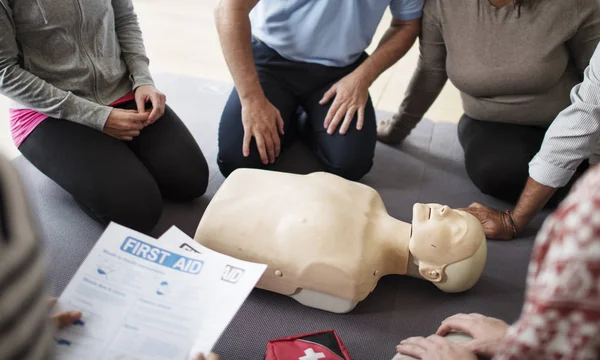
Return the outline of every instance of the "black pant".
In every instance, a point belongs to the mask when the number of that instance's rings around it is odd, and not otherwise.
[[[70,121],[49,118],[43,121],[28,137],[19,148],[22,154],[36,167],[72,195],[79,204],[90,216],[104,224],[112,221],[142,232],[150,232],[162,214],[162,197],[177,201],[188,201],[203,195],[207,187],[209,173],[207,163],[201,150],[184,124],[170,108],[166,107],[164,115],[153,124],[144,129],[139,136],[128,142],[118,140],[96,130]],[[134,101],[116,107],[130,109],[137,109]]]
[[[514,204],[518,199],[524,187],[529,176],[529,163],[539,151],[547,129],[533,126],[491,122],[476,120],[464,115],[458,125],[458,135],[465,154],[465,164],[467,172],[472,181],[483,193]],[[548,203],[548,207],[554,207],[566,197],[572,185],[587,168],[589,164],[586,160],[579,168],[567,186],[559,189]]]
[[[327,171],[352,180],[359,180],[372,168],[376,138],[376,126],[375,113],[370,97],[366,105],[363,130],[356,130],[357,114],[354,118],[349,130],[345,135],[336,134],[328,135],[323,125],[324,120],[332,102],[325,105],[318,104],[325,92],[335,83],[354,70],[368,57],[364,53],[356,63],[347,67],[339,68],[287,60],[258,40],[253,40],[253,55],[262,88],[268,100],[280,111],[284,124],[285,135],[280,137],[283,151],[298,135],[298,118],[299,108],[306,112],[309,142],[318,158],[322,161]],[[242,123],[240,99],[235,88],[231,94],[223,112],[219,128],[218,144],[219,148],[218,164],[223,175],[227,176],[237,168],[271,168],[262,164],[254,138],[251,144],[250,156],[245,158],[242,153],[242,148],[244,131]]]

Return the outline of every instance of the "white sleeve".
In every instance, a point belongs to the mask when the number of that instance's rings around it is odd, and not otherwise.
[[[600,155],[592,156],[595,152],[600,152],[598,144],[600,133],[600,46],[598,46],[589,65],[584,72],[584,79],[582,83],[574,87],[571,93],[572,105],[561,112],[548,129],[540,150],[529,164],[529,175],[537,182],[550,187],[558,188],[566,185],[574,174],[578,166],[586,159],[592,157],[592,161]]]

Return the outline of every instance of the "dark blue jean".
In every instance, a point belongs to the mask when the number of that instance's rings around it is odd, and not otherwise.
[[[260,82],[267,99],[280,111],[284,124],[285,135],[281,136],[282,149],[281,156],[285,156],[285,148],[298,137],[298,114],[305,112],[307,129],[308,136],[304,136],[327,171],[351,180],[359,180],[372,168],[376,139],[376,125],[375,112],[370,97],[366,105],[363,129],[359,131],[356,128],[357,114],[345,136],[336,132],[332,135],[327,134],[323,123],[333,100],[324,106],[318,103],[328,89],[338,81],[356,69],[367,57],[366,52],[352,65],[345,67],[329,67],[318,64],[292,61],[284,58],[260,41],[253,39],[253,55]],[[271,168],[262,164],[254,139],[251,144],[249,157],[243,157],[242,150],[244,132],[241,113],[242,109],[237,91],[233,89],[221,117],[218,139],[218,165],[223,175],[227,176],[237,168]]]

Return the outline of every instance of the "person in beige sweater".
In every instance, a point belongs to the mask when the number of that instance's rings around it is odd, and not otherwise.
[[[579,86],[600,38],[600,2],[596,0],[569,0],[553,1],[531,0],[477,0],[463,1],[429,0],[425,4],[420,37],[420,59],[401,106],[393,118],[378,123],[378,140],[390,144],[400,144],[422,118],[438,96],[448,79],[461,91],[464,113],[458,125],[458,136],[465,153],[466,170],[473,183],[484,193],[517,205],[512,211],[501,212],[475,203],[468,209],[484,223],[488,237],[507,240],[515,237],[548,202],[554,207],[568,192],[569,187],[588,166],[590,144],[597,141],[596,129],[600,122],[592,117],[579,116],[573,109],[563,115],[564,120],[548,131],[555,118],[573,102],[583,104],[592,103],[593,94]]]

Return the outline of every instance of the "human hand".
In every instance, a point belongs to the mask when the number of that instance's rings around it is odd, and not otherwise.
[[[214,353],[210,353],[208,356],[208,358],[205,358],[203,354],[200,354],[195,357],[194,360],[218,360],[220,359],[218,355]]]
[[[81,319],[82,315],[81,311],[69,311],[65,312],[61,312],[51,315],[51,319],[57,328],[61,329],[68,326],[73,324],[77,321]],[[50,308],[53,308],[57,302],[57,298],[50,298],[48,302]]]
[[[483,205],[476,202],[466,208],[458,209],[469,213],[476,217],[482,224],[487,238],[498,240],[512,240],[515,235],[509,215],[506,213]]]
[[[493,357],[496,353],[500,352],[509,325],[502,320],[477,314],[457,314],[444,320],[436,332],[437,335],[444,336],[451,332],[456,331],[466,333],[474,339],[462,345],[474,353],[488,357]]]
[[[411,132],[416,125],[417,124],[404,124],[407,122],[401,122],[398,120],[393,118],[389,119],[382,120],[377,123],[377,140],[383,143],[394,145],[400,144]]]
[[[115,108],[113,108],[104,126],[104,133],[105,133],[119,140],[130,141],[135,137],[139,135],[141,130],[144,128],[144,122],[146,122],[148,118],[148,113],[139,113],[134,110],[126,110]]]
[[[160,118],[164,114],[166,101],[166,96],[158,90],[152,85],[145,85],[138,87],[135,91],[135,99],[139,115],[147,112],[145,108],[146,103],[150,102],[152,105],[152,109],[146,120],[143,125],[147,126],[153,123]]]
[[[397,352],[401,354],[411,356],[418,359],[427,360],[477,360],[476,355],[471,351],[465,347],[451,342],[437,335],[432,335],[426,338],[420,337],[412,337],[402,341],[397,347]]]
[[[247,102],[242,103],[242,119],[244,130],[243,148],[242,150],[244,157],[250,156],[250,145],[252,137],[254,136],[261,160],[263,164],[274,163],[275,159],[280,154],[281,146],[279,134],[284,135],[284,123],[282,118],[278,109],[274,106],[264,97]]]
[[[328,134],[332,135],[335,131],[339,124],[343,121],[339,131],[340,134],[345,134],[349,128],[355,114],[358,114],[356,129],[362,130],[364,123],[364,116],[365,108],[368,98],[369,83],[362,78],[360,74],[353,72],[343,78],[331,87],[324,95],[320,102],[321,106],[329,102],[335,97],[324,121],[324,128],[326,128]]]

